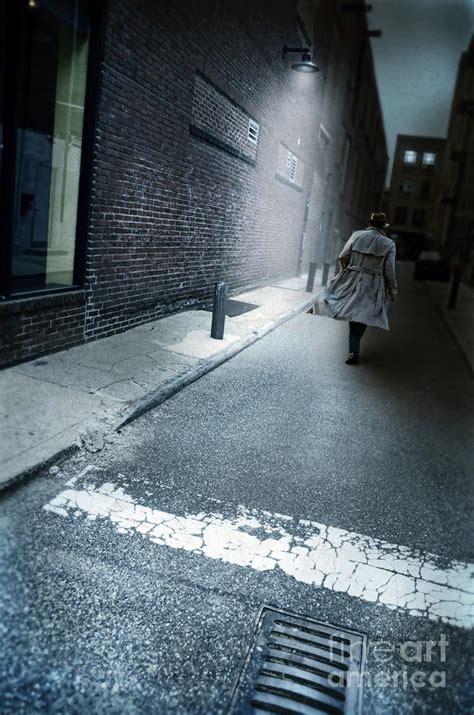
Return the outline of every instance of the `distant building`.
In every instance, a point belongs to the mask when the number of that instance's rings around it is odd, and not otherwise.
[[[437,241],[437,229],[434,223],[433,210],[435,199],[439,191],[439,186],[444,156],[445,140],[439,138],[405,135],[398,135],[390,186],[390,190],[384,193],[383,208],[387,214],[391,225],[390,232],[397,244],[399,258],[411,259],[416,257],[423,248],[433,247]]]
[[[474,36],[468,48],[461,56],[453,98],[440,183],[437,198],[435,216],[440,229],[439,242],[444,251],[454,258],[458,257],[468,265],[463,275],[469,283],[474,284],[474,105]]]

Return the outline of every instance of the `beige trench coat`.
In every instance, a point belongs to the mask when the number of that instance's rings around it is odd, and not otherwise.
[[[371,326],[389,330],[388,309],[390,300],[397,292],[395,265],[396,244],[385,235],[383,231],[372,226],[365,230],[357,231],[350,237],[339,256],[341,270],[333,279],[323,294],[325,314],[336,319],[356,321]]]

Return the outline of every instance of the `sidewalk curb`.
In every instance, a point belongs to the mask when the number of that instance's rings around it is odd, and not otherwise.
[[[437,303],[434,297],[433,291],[429,284],[425,283],[424,286],[426,291],[435,311],[440,315],[443,322],[458,348],[461,353],[471,378],[474,378],[474,365],[467,351],[465,346],[451,323],[449,319],[450,313],[449,314],[450,309],[446,307],[446,303]]]
[[[118,432],[124,427],[156,407],[160,405],[189,385],[227,361],[237,354],[297,315],[309,309],[314,303],[319,293],[312,293],[310,298],[294,308],[265,324],[248,336],[234,342],[225,350],[218,353],[213,357],[202,361],[179,377],[170,380],[133,403],[123,415],[110,426],[104,433]],[[38,475],[42,471],[67,459],[81,449],[78,443],[73,442],[47,458],[12,477],[6,482],[0,484],[0,495],[4,494]]]
[[[312,297],[299,306],[267,323],[247,337],[236,341],[227,349],[202,362],[178,378],[172,379],[156,390],[137,401],[129,414],[120,420],[113,429],[117,432],[139,417],[158,406],[189,385],[227,361],[237,354],[300,313],[310,308],[317,298],[317,294],[312,294]]]
[[[6,494],[11,490],[15,489],[36,476],[41,472],[64,461],[72,456],[80,450],[80,446],[76,443],[72,443],[54,453],[49,457],[28,468],[12,477],[7,481],[0,484],[0,497]]]
[[[444,307],[439,305],[437,308],[439,313],[440,313],[444,323],[459,349],[466,364],[469,373],[472,379],[474,376],[474,367],[468,354],[463,344],[456,331],[453,327],[448,318],[449,313],[447,313],[448,309]]]

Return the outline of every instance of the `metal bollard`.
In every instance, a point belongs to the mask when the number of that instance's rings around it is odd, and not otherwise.
[[[222,340],[224,336],[224,330],[226,311],[227,289],[227,284],[223,282],[216,282],[215,287],[214,294],[213,311],[211,329],[211,338]]]
[[[306,288],[306,292],[313,292],[314,286],[315,276],[317,267],[317,263],[313,262],[311,262],[309,266],[308,276]]]
[[[326,263],[325,263],[323,267],[323,271],[321,285],[326,287],[327,283],[329,274],[330,264]]]

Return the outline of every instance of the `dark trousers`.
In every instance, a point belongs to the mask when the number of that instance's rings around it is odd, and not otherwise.
[[[367,325],[359,322],[353,321],[349,321],[350,330],[349,331],[349,353],[360,353],[360,342],[362,337],[365,332]]]

